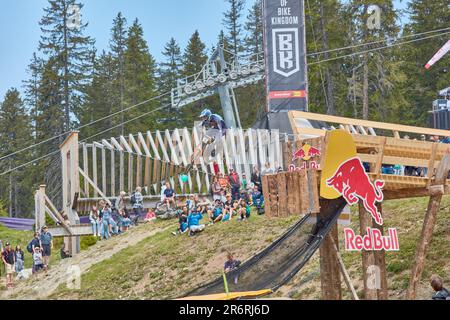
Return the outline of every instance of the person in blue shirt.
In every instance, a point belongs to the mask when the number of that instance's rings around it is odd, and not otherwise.
[[[52,236],[50,232],[48,232],[48,228],[47,226],[43,226],[41,231],[42,231],[40,235],[40,246],[42,249],[42,253],[44,265],[44,270],[48,270],[48,268],[50,260],[51,253],[51,249],[53,249],[53,240]]]
[[[216,199],[214,203],[214,207],[208,210],[208,216],[211,224],[221,221],[223,217],[223,207],[220,200],[218,199]]]
[[[174,207],[176,206],[175,201],[175,193],[174,189],[172,189],[169,182],[166,182],[166,187],[164,191],[164,203],[166,203],[168,208],[169,208],[171,207],[171,203],[173,203]]]
[[[196,233],[200,232],[204,230],[205,226],[204,224],[200,224],[199,222],[203,217],[201,213],[199,212],[200,208],[196,207],[193,211],[189,213],[187,221],[189,230],[190,230],[189,235],[189,236],[193,236]]]
[[[257,208],[258,212],[258,214],[261,212],[264,205],[264,197],[261,191],[260,192],[258,188],[255,184],[253,192],[251,193],[252,199],[252,205]]]
[[[177,235],[180,233],[185,233],[188,229],[188,217],[189,211],[187,206],[182,207],[182,211],[179,215],[179,226],[177,230],[173,232],[171,233],[176,236]]]

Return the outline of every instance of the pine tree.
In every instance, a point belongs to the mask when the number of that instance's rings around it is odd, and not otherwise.
[[[243,11],[245,4],[245,0],[224,0],[229,4],[230,8],[224,14],[223,24],[228,32],[227,39],[230,45],[230,49],[236,57],[243,51],[242,29],[242,25],[240,20],[242,16]]]
[[[160,99],[161,103],[165,105],[171,103],[171,90],[177,86],[177,80],[181,77],[182,71],[182,61],[181,50],[175,39],[171,38],[169,42],[166,44],[162,53],[166,59],[159,64],[158,72],[159,74],[158,85],[158,89],[161,94],[169,93]],[[179,122],[179,117],[177,112],[172,107],[168,107],[166,110],[167,114],[173,115],[165,120],[165,125],[169,127],[175,127]]]
[[[149,51],[148,45],[143,37],[143,30],[137,18],[128,31],[124,56],[125,94],[125,103],[129,106],[138,104],[155,96],[156,90],[156,63]],[[158,113],[153,113],[147,117],[131,122],[125,126],[125,132],[147,131],[154,126],[159,116]],[[125,116],[125,121],[129,120],[140,115],[145,112],[149,112],[159,106],[157,101],[148,103],[138,109],[133,109],[127,112]]]
[[[256,0],[249,12],[247,16],[247,21],[245,24],[245,30],[247,34],[245,38],[245,42],[246,52],[250,55],[259,53],[263,51],[263,28],[262,5],[262,0]]]
[[[49,6],[44,9],[45,14],[39,23],[42,33],[39,48],[43,53],[54,60],[54,66],[62,81],[62,105],[64,112],[64,128],[67,130],[71,128],[72,119],[80,105],[84,88],[87,83],[90,57],[94,41],[89,37],[82,35],[88,23],[82,23],[81,17],[76,13],[83,8],[82,4],[78,3],[74,0],[48,0]]]
[[[29,145],[32,140],[31,122],[27,113],[23,102],[17,89],[13,88],[7,91],[4,101],[0,105],[0,136],[5,138],[0,141],[0,155],[5,156],[22,149],[24,145]],[[24,216],[32,204],[31,198],[24,195],[31,195],[32,186],[30,182],[30,168],[25,168],[21,170],[15,170],[7,174],[0,182],[0,193],[2,201],[8,207],[9,216],[14,217]],[[1,173],[14,168],[30,160],[30,151],[25,151],[6,158],[0,163]]]
[[[117,89],[112,93],[114,98],[114,104],[120,107],[117,109],[121,111],[124,109],[125,83],[125,54],[127,37],[127,33],[126,24],[127,22],[125,17],[123,17],[120,11],[113,22],[113,27],[111,31],[112,37],[110,41],[110,46],[115,65],[115,72],[114,87]],[[120,118],[120,123],[124,123],[124,114],[122,111]],[[120,130],[120,134],[124,136],[124,125],[121,125]]]
[[[24,81],[25,94],[25,98],[24,100],[27,106],[28,111],[31,117],[31,121],[33,122],[33,130],[36,135],[36,122],[38,107],[39,83],[42,72],[43,64],[44,63],[42,59],[37,57],[36,53],[33,53],[33,56],[29,65],[27,71],[30,77],[28,80]]]

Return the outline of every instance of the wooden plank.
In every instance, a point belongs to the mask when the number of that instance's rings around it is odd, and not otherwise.
[[[244,133],[242,129],[238,129],[238,145],[240,150],[243,169],[243,173],[245,173],[248,180],[251,176],[251,169],[247,160],[245,146],[245,138]],[[242,175],[241,178],[242,180]]]
[[[259,158],[260,168],[264,168],[266,160],[265,159],[265,146],[263,143],[262,136],[262,132],[261,128],[256,130],[257,134],[257,149],[259,154]]]
[[[70,229],[72,233],[70,233],[65,229],[62,227],[50,227],[48,228],[53,237],[58,237],[77,236],[88,235],[92,235],[92,228],[91,224],[83,224],[81,225],[74,225],[70,227]]]
[[[138,156],[142,156],[143,155],[141,151],[140,147],[136,141],[133,135],[131,134],[129,134],[129,141],[133,147],[135,151]]]
[[[364,296],[365,300],[376,300],[378,297],[377,292],[373,283],[369,283],[374,277],[370,277],[369,270],[371,266],[375,265],[375,259],[373,251],[362,250],[362,270],[363,274]],[[360,232],[361,235],[366,234],[367,228],[372,226],[371,219],[371,215],[365,209],[361,201],[360,200],[358,204],[359,210]]]
[[[255,138],[256,134],[254,130],[253,129],[249,129],[248,128],[247,133],[249,144],[249,150],[252,169],[253,171],[253,166],[257,166],[258,165],[257,160],[257,158],[255,150]]]
[[[86,173],[80,168],[79,167],[79,172],[83,177],[87,183],[91,185],[94,189],[96,189],[101,198],[111,205],[111,203],[107,196],[96,186]]]
[[[130,193],[134,191],[133,184],[133,166],[134,158],[132,153],[128,153],[128,183],[127,188],[128,186],[128,192]]]
[[[428,168],[427,177],[428,179],[427,184],[427,188],[429,188],[430,187],[432,178],[434,174],[434,166],[436,158],[437,149],[438,143],[433,143],[431,147],[429,163],[427,167]]]
[[[367,127],[371,127],[375,129],[379,129],[411,133],[430,135],[444,136],[445,137],[450,136],[450,131],[448,130],[435,129],[419,127],[409,126],[404,125],[372,121],[356,119],[341,117],[319,114],[309,112],[295,111],[289,111],[294,119],[297,118],[301,118],[311,120],[324,121],[324,122],[345,124],[352,125]]]
[[[377,161],[375,165],[375,171],[374,171],[376,174],[378,180],[381,174],[381,170],[383,162],[383,158],[384,150],[386,143],[386,137],[383,137],[380,142],[379,149],[378,147]]]
[[[107,140],[103,139],[102,138],[102,143],[105,147],[109,149],[113,149],[113,147]]]
[[[119,153],[119,185],[120,191],[125,191],[124,180],[124,155],[123,150],[120,150]]]
[[[139,132],[138,135],[138,140],[140,144],[139,145],[144,151],[144,155],[149,158],[151,158],[151,154],[149,149],[148,144],[145,139],[141,132]]]
[[[118,141],[113,137],[111,138],[111,142],[112,146],[115,146],[113,147],[120,151],[124,151],[124,150]]]
[[[379,267],[380,272],[379,276],[380,280],[380,286],[377,290],[377,294],[378,300],[388,300],[388,291],[387,276],[386,265],[385,254],[385,250],[374,250],[373,253],[374,255],[375,265]],[[384,230],[383,226],[378,225],[375,221],[372,221],[372,228],[377,229],[381,232],[382,236],[384,234]],[[380,213],[383,215],[381,202],[376,204],[376,205]]]
[[[101,149],[102,165],[101,163],[102,169],[102,193],[105,192],[106,192],[107,185],[106,181],[107,177],[106,172],[106,152],[104,148]]]
[[[180,165],[181,162],[179,160],[174,147],[173,143],[172,138],[168,129],[166,129],[165,132],[165,141],[168,144],[171,156],[170,159],[171,164]],[[172,174],[172,171],[171,172]]]
[[[98,166],[97,159],[97,146],[94,144],[93,143],[92,150],[92,154],[93,172],[93,181],[97,186],[98,182],[97,167]],[[94,189],[94,197],[97,197],[98,195],[96,191]]]
[[[82,143],[83,161],[83,168],[86,173],[89,174],[89,170],[88,155],[87,147],[85,143]],[[89,187],[86,183],[84,186],[84,191],[86,195],[89,195]]]
[[[265,204],[264,202],[265,215],[270,218],[273,215],[271,209],[272,208],[271,203],[271,199],[270,197],[268,175],[264,175],[261,177],[262,189],[264,198]]]
[[[282,217],[286,217],[288,216],[287,205],[288,197],[286,187],[287,187],[286,174],[285,172],[276,174],[277,181],[278,187],[278,192],[279,212],[279,216]]]
[[[161,158],[159,154],[157,146],[150,131],[147,131],[147,138],[150,143],[151,147],[152,147],[153,153],[156,159],[161,160]]]
[[[115,187],[116,189],[115,180],[115,150],[111,150],[111,158],[110,156],[111,162],[111,174],[110,178],[111,184],[111,196],[115,196]]]
[[[307,175],[305,170],[301,170],[299,173],[299,182],[300,204],[299,209],[302,215],[303,214],[308,213],[310,204],[309,203],[309,192]]]
[[[120,140],[123,147],[125,147],[125,149],[129,154],[133,153],[133,151],[129,144],[128,143],[124,136],[120,136]]]

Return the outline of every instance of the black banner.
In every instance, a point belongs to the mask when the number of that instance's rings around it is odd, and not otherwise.
[[[268,111],[293,110],[300,110],[307,111],[307,77],[306,54],[304,4],[304,0],[264,0],[264,40],[266,71],[266,86],[268,107]]]

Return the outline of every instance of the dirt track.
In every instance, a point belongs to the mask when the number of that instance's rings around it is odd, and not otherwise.
[[[59,264],[50,267],[49,274],[41,273],[24,281],[16,282],[16,287],[12,290],[3,291],[0,295],[0,299],[23,299],[28,300],[45,299],[55,291],[59,285],[66,283],[68,276],[67,272],[71,266],[78,266],[82,274],[88,270],[91,266],[111,257],[116,253],[129,246],[134,245],[146,238],[166,229],[167,228],[156,228],[151,225],[141,225],[121,235],[113,237],[108,240],[101,241],[74,257],[69,259],[61,260]]]

